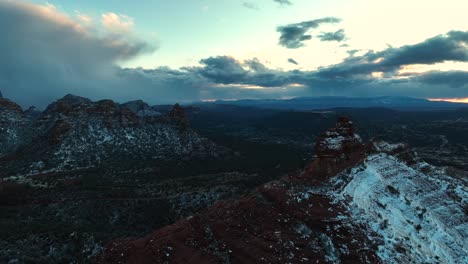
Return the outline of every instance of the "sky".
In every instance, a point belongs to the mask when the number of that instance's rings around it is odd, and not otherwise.
[[[223,99],[227,100],[271,98],[279,99],[306,96],[407,96],[436,99],[465,100],[468,96],[468,20],[466,16],[468,1],[462,0],[429,1],[336,0],[321,1],[299,0],[182,0],[178,1],[160,0],[83,0],[77,1],[63,0],[35,1],[29,0],[0,0],[0,28],[4,36],[0,44],[0,90],[3,95],[25,106],[34,105],[41,107],[69,93],[76,94],[96,100],[108,98],[121,102],[142,99],[151,104]]]

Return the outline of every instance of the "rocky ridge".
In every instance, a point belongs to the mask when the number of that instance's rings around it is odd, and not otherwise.
[[[298,175],[290,175],[279,180],[261,186],[253,193],[236,200],[221,201],[203,212],[160,229],[140,239],[119,239],[109,244],[103,254],[97,259],[98,263],[328,263],[461,263],[467,261],[468,253],[462,244],[466,235],[467,186],[466,177],[453,176],[449,169],[433,167],[423,162],[405,145],[374,141],[364,144],[354,132],[351,121],[342,117],[335,127],[322,135],[316,146],[317,158]]]
[[[388,149],[390,144],[379,142],[374,144],[376,152],[367,156],[362,164],[353,168],[349,173],[341,175],[338,186],[345,182],[347,183],[331,192],[333,196],[345,203],[353,219],[358,223],[366,223],[374,241],[381,240],[377,253],[381,259],[387,260],[388,263],[466,263],[468,259],[468,252],[466,248],[466,238],[468,234],[467,210],[468,206],[468,181],[464,173],[446,168],[438,168],[430,165],[419,159],[418,155],[399,143]]]
[[[151,160],[156,161],[177,159],[181,160],[201,158],[220,155],[225,150],[199,135],[191,129],[181,107],[176,105],[173,111],[167,114],[156,113],[148,108],[144,102],[130,103],[120,105],[110,100],[103,100],[94,102],[86,98],[72,95],[68,95],[51,104],[40,114],[33,108],[23,112],[19,106],[5,99],[0,100],[0,121],[3,125],[0,134],[0,144],[5,145],[2,149],[10,153],[9,161],[16,156],[21,157],[17,162],[9,162],[5,167],[13,173],[27,173],[31,170],[36,171],[64,170],[99,166],[103,163],[110,162],[119,163],[119,160]],[[20,147],[19,152],[12,152]]]

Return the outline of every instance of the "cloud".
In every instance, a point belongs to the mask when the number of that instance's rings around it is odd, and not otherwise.
[[[210,61],[211,63],[202,63],[202,67],[194,67],[189,70],[195,75],[202,74],[212,83],[211,87],[216,87],[216,84],[223,84],[224,90],[211,89],[210,94],[217,90],[216,95],[222,98],[222,91],[231,94],[226,87],[230,87],[235,90],[239,98],[247,95],[238,87],[256,87],[255,96],[259,96],[263,93],[264,98],[276,96],[311,96],[328,95],[351,96],[373,96],[390,95],[424,97],[445,96],[468,96],[468,71],[433,71],[421,73],[409,73],[401,74],[397,71],[401,66],[418,63],[429,64],[450,60],[459,61],[466,61],[465,54],[467,50],[459,51],[460,47],[464,48],[466,36],[463,32],[452,32],[435,37],[414,45],[408,45],[397,48],[391,47],[379,52],[370,51],[361,56],[355,56],[356,51],[350,51],[350,56],[341,63],[313,71],[305,71],[297,70],[287,71],[268,68],[257,59],[241,62],[229,57],[212,57],[204,61]],[[446,55],[435,59],[429,54],[437,53],[441,43],[434,45],[441,41],[451,43],[442,45],[449,49],[445,50]],[[422,58],[420,49],[427,50],[429,45],[434,49],[428,53]],[[207,71],[217,73],[211,75],[203,74]],[[401,62],[401,56],[410,56]],[[212,67],[220,69],[221,74]],[[381,73],[374,75],[375,71]],[[248,91],[251,96],[253,91]]]
[[[321,41],[335,41],[340,42],[344,40],[345,40],[346,36],[344,32],[344,29],[339,29],[338,31],[334,32],[323,32],[317,36]]]
[[[90,25],[93,21],[92,17],[91,17],[88,15],[82,13],[78,11],[75,11],[75,15],[77,18],[79,23],[83,25]]]
[[[134,19],[130,17],[125,15],[118,15],[114,13],[110,12],[102,14],[102,19],[101,17],[102,24],[108,31],[112,32],[123,33],[127,33],[131,31],[133,27],[134,23]]]
[[[229,84],[227,83],[241,82],[247,73],[247,72],[238,61],[231,57],[225,56],[220,56],[216,57],[211,57],[206,59],[202,59],[200,62],[204,67],[198,71],[201,75],[216,82],[216,83]]]
[[[415,75],[413,78],[419,82],[430,85],[444,85],[455,89],[464,90],[468,89],[468,72],[462,71],[431,71]]]
[[[288,61],[290,63],[297,65],[299,64],[297,61],[291,58],[289,58]]]
[[[303,42],[312,38],[312,35],[308,34],[310,30],[318,28],[320,25],[328,23],[338,23],[342,20],[334,17],[326,17],[319,19],[313,20],[282,26],[277,27],[277,32],[281,33],[280,34],[279,45],[291,49],[296,49],[305,46]]]
[[[183,68],[184,72],[198,76],[204,77],[207,83],[229,85],[246,85],[264,87],[276,87],[287,83],[289,82],[283,79],[285,76],[282,71],[270,69],[263,64],[256,58],[255,58],[241,62],[229,56],[216,56],[200,60],[200,66]]]
[[[61,12],[51,5],[37,5],[22,1],[0,1],[0,30],[3,36],[0,46],[0,88],[4,95],[13,99],[24,105],[36,104],[43,105],[58,96],[68,93],[76,93],[94,97],[102,96],[106,93],[111,93],[113,86],[117,86],[116,75],[117,63],[154,50],[151,45],[134,37],[131,32],[109,32],[100,30],[97,25],[92,28],[81,23],[84,18],[72,18]]]
[[[390,47],[380,52],[370,51],[361,56],[350,56],[342,63],[321,69],[320,73],[323,77],[346,78],[352,77],[358,75],[368,75],[374,72],[381,72],[392,75],[397,74],[401,67],[408,65],[419,64],[430,65],[449,61],[462,62],[468,62],[468,31],[451,31],[446,34],[433,37],[415,45],[406,45],[398,48]]]
[[[245,60],[243,65],[249,68],[251,71],[259,73],[263,72],[263,73],[271,71],[264,65],[264,64],[260,62],[258,58],[252,58],[254,59],[246,60]]]
[[[466,50],[459,50],[465,48],[467,32],[453,31],[446,34],[434,37],[417,44],[404,46],[397,48],[391,47],[379,52],[370,51],[361,56],[351,55],[341,63],[311,71],[295,70],[288,71],[269,68],[257,58],[241,61],[229,56],[216,56],[202,59],[199,66],[183,68],[179,70],[173,70],[166,68],[161,68],[154,70],[143,70],[127,69],[123,79],[137,87],[144,87],[150,91],[157,92],[169,96],[174,100],[185,98],[190,100],[213,99],[275,98],[302,96],[376,96],[389,95],[423,97],[468,97],[468,71],[433,71],[421,73],[413,73],[399,74],[397,70],[403,65],[423,62],[429,64],[450,60],[461,61],[466,61]],[[445,55],[434,59],[432,54],[436,54],[441,46],[448,48]],[[427,58],[421,57],[421,49],[427,50],[429,46],[433,48],[432,52],[423,53]],[[410,56],[404,62],[400,63],[402,56]],[[371,74],[377,71],[382,72],[382,76]],[[433,44],[443,41],[450,44]],[[134,77],[130,80],[129,75]]]
[[[358,49],[354,49],[346,51],[348,54],[348,55],[352,57],[353,56],[361,50]]]
[[[256,10],[257,10],[257,11],[261,9],[254,3],[252,2],[243,2],[243,6],[249,9]]]
[[[278,3],[283,6],[287,6],[292,5],[292,2],[288,0],[273,0],[273,1]]]

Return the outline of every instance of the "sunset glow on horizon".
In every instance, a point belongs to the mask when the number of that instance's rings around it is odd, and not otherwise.
[[[428,98],[428,100],[433,101],[449,102],[456,103],[468,103],[468,97],[464,98]]]

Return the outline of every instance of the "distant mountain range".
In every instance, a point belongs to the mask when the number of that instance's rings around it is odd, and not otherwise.
[[[318,97],[298,97],[290,99],[251,99],[229,100],[219,100],[207,102],[195,102],[188,105],[208,105],[212,104],[219,105],[228,105],[252,107],[265,109],[288,110],[307,111],[340,108],[385,108],[403,111],[413,111],[448,110],[453,109],[468,108],[468,104],[443,101],[432,101],[428,99],[400,96],[361,97],[331,96],[320,96]],[[126,103],[125,106],[136,112],[139,111],[138,115],[151,115],[157,112],[162,106],[165,111],[170,105],[156,106],[142,106],[143,102],[140,100]],[[0,98],[3,98],[1,91],[0,92]]]
[[[436,101],[431,101],[427,99],[395,96],[369,97],[349,97],[326,96],[322,97],[302,97],[290,99],[271,99],[249,100],[240,100],[230,101],[220,100],[210,103],[215,104],[225,104],[241,106],[247,106],[268,109],[295,110],[313,110],[339,108],[373,108],[377,107],[382,108],[388,108],[400,110],[430,110],[453,109],[468,107],[468,104]]]

